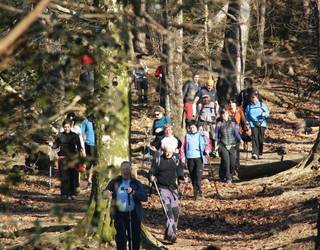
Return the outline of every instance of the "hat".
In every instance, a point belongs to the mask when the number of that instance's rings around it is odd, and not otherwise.
[[[196,120],[190,120],[189,123],[189,127],[193,125],[197,126],[197,124]]]
[[[154,111],[154,113],[164,113],[165,111],[163,107],[159,106],[157,106]]]
[[[72,121],[75,121],[76,116],[74,112],[71,112],[67,114],[66,118]]]
[[[84,54],[81,59],[81,63],[84,65],[92,65],[94,61],[92,57],[87,54]]]

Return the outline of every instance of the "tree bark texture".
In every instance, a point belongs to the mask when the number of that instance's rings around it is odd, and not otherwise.
[[[223,51],[222,50],[221,69],[221,74],[218,81],[217,88],[219,102],[221,106],[225,106],[229,100],[236,98],[238,93],[241,88],[245,67],[245,62],[247,45],[249,33],[250,9],[250,0],[231,0],[228,7],[228,12]]]
[[[258,35],[258,45],[259,43],[257,62],[257,67],[260,68],[262,67],[262,64],[264,60],[264,40],[265,24],[265,20],[266,4],[266,0],[260,0],[259,5],[259,12]]]
[[[167,9],[166,19],[167,29],[169,30],[169,34],[166,38],[166,82],[168,93],[169,100],[167,104],[166,110],[172,119],[174,127],[174,130],[177,136],[182,136],[183,130],[181,124],[182,123],[183,107],[182,89],[183,81],[182,73],[183,45],[183,29],[181,28],[174,27],[173,24],[182,25],[183,23],[183,14],[182,9],[177,10],[176,8],[180,8],[183,2],[182,0],[176,1],[168,1],[166,3],[166,11]]]
[[[142,53],[142,54],[146,53],[146,23],[145,18],[141,16],[141,13],[144,13],[146,10],[146,4],[145,0],[140,0],[140,4],[137,4],[139,9],[138,13],[136,13],[135,28],[134,36],[135,38],[134,42],[135,50],[138,53]]]

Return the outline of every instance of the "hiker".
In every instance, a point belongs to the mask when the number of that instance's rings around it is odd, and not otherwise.
[[[194,199],[197,200],[202,198],[201,181],[203,170],[203,166],[205,162],[205,156],[209,153],[207,148],[208,144],[208,141],[204,133],[198,130],[196,121],[192,120],[189,124],[189,128],[188,132],[184,138],[180,152],[180,158],[183,163],[187,163],[187,165],[192,183],[193,189]]]
[[[71,122],[71,131],[77,134],[80,140],[81,150],[80,148],[81,152],[84,158],[86,155],[85,144],[83,138],[80,126],[76,124],[77,120],[77,118],[74,112],[70,112],[66,115],[66,119],[70,120]],[[76,174],[77,176],[76,190],[76,194],[79,194],[80,192],[80,176],[79,171]],[[60,130],[60,133],[64,131],[64,130],[62,127]],[[80,164],[76,167],[79,169]]]
[[[248,78],[244,78],[244,84],[245,88],[242,90],[240,92],[237,99],[237,106],[241,106],[243,109],[244,112],[246,110],[246,108],[250,102],[250,98],[251,94],[252,93],[254,89],[253,86],[253,82],[252,78],[246,77]]]
[[[158,145],[159,141],[164,135],[164,126],[167,124],[171,124],[171,119],[167,116],[165,115],[165,111],[163,107],[159,106],[157,107],[156,107],[154,111],[155,119],[153,122],[152,130],[151,132],[155,137],[154,141],[150,144],[153,146]]]
[[[95,88],[94,65],[94,60],[92,55],[93,51],[93,48],[94,47],[90,46],[86,49],[86,53],[83,54],[81,58],[81,66],[80,73],[79,86],[82,91],[87,95],[91,97],[93,97]]]
[[[115,238],[117,247],[118,250],[123,250],[127,249],[127,240],[129,245],[129,250],[136,250],[140,249],[140,243],[141,223],[143,216],[143,209],[141,203],[147,201],[147,195],[141,182],[134,178],[131,173],[132,169],[131,162],[125,161],[120,164],[121,175],[111,180],[108,184],[104,193],[105,197],[109,199],[112,198],[110,212],[111,220],[114,220],[114,225],[116,230],[116,234]]]
[[[199,112],[197,121],[198,123],[199,130],[202,130],[207,132],[211,141],[211,144],[214,146],[216,121],[219,115],[219,106],[218,102],[212,100],[208,94],[204,94],[199,105]]]
[[[63,132],[58,135],[58,136],[53,144],[52,148],[55,149],[59,148],[58,154],[59,160],[59,164],[61,183],[61,196],[64,198],[73,199],[76,194],[76,188],[78,187],[79,179],[79,175],[77,167],[79,160],[79,153],[85,156],[81,152],[81,146],[79,136],[75,133],[71,131],[72,121],[66,118],[63,122]]]
[[[197,72],[195,72],[192,77],[192,81],[190,80],[186,81],[183,86],[183,97],[184,107],[185,121],[186,127],[188,127],[188,123],[193,119],[193,102],[197,93],[200,89],[201,87],[199,81],[200,76],[199,75]]]
[[[245,115],[251,129],[252,139],[252,158],[255,159],[261,159],[263,156],[263,147],[264,137],[266,126],[267,125],[266,120],[269,116],[269,112],[268,108],[265,103],[259,100],[258,97],[258,92],[257,90],[253,90],[250,97],[250,102],[245,111]]]
[[[216,142],[219,147],[219,154],[221,157],[221,161],[219,171],[219,175],[220,179],[228,183],[232,183],[236,162],[236,144],[241,142],[241,138],[235,123],[234,123],[229,115],[229,111],[227,109],[223,109],[220,111],[221,121],[217,122],[216,133]]]
[[[174,135],[172,125],[168,124],[164,125],[164,135],[158,140],[156,145],[155,146],[158,151],[166,146],[170,146],[174,151],[174,153],[179,153],[179,149],[180,149],[182,145],[181,141],[178,137]]]
[[[92,184],[93,167],[96,165],[97,150],[96,146],[95,137],[95,132],[94,119],[93,114],[89,114],[88,117],[83,120],[81,124],[81,133],[82,131],[83,139],[85,144],[85,148],[86,154],[88,158],[87,165],[86,164],[88,172],[89,170],[88,177],[88,185],[87,183],[88,188],[91,188]]]
[[[159,66],[158,66],[155,72],[155,77],[158,78],[158,82],[157,85],[156,90],[159,94],[159,105],[164,108],[165,108],[165,104],[166,92],[167,91],[166,89],[165,78],[164,69],[162,65],[161,65]]]
[[[214,85],[214,80],[211,78],[209,78],[205,86],[200,88],[201,89],[197,92],[193,102],[194,105],[198,105],[201,100],[203,97],[203,96],[207,95],[209,96],[211,100],[209,101],[217,102],[217,96],[216,91]]]
[[[238,131],[244,143],[248,143],[251,138],[248,134],[249,128],[248,128],[245,116],[241,106],[237,106],[236,102],[232,100],[231,99],[229,106],[229,110],[232,121],[237,125]],[[239,170],[240,166],[240,143],[236,143],[236,163],[234,171],[233,180],[239,180],[238,175]]]
[[[134,69],[133,74],[133,80],[136,88],[138,92],[138,103],[141,104],[147,105],[148,101],[148,80],[147,76],[148,72],[148,68],[146,64],[142,62],[141,57],[138,57],[137,60],[137,67]]]
[[[167,217],[165,233],[164,234],[164,239],[169,241],[173,243],[176,242],[177,225],[178,221],[179,213],[179,198],[177,188],[177,184],[178,180],[183,180],[188,181],[184,178],[183,167],[180,161],[177,154],[174,154],[174,148],[170,145],[166,145],[163,149],[163,154],[153,160],[149,173],[150,177],[150,182],[155,184],[156,188],[159,189],[159,194],[162,201],[163,208]]]

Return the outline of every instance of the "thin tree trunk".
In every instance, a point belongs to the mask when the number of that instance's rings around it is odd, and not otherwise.
[[[209,23],[209,13],[208,4],[208,0],[204,0],[204,38],[205,50],[207,59],[207,63],[210,70],[211,68],[211,63],[209,47],[209,39],[208,35]]]
[[[259,15],[258,34],[258,38],[259,44],[257,62],[257,67],[260,68],[262,67],[262,63],[264,60],[264,40],[265,24],[265,20],[266,4],[266,0],[260,0],[259,7]]]
[[[183,109],[182,86],[183,82],[182,73],[183,43],[183,29],[181,28],[173,27],[173,23],[177,24],[178,26],[183,24],[183,13],[181,7],[183,2],[182,0],[176,1],[168,1],[166,3],[166,20],[167,28],[170,32],[166,39],[166,81],[169,99],[166,106],[166,110],[172,119],[175,133],[179,136],[182,136],[183,130],[181,125],[182,121]],[[177,13],[173,17],[172,13]],[[180,8],[178,12],[176,8]]]
[[[320,73],[320,0],[316,0],[316,31],[317,47],[317,65],[318,73]]]
[[[146,10],[146,4],[145,0],[140,0],[139,8],[140,8],[139,12],[137,13],[136,13],[135,32],[135,38],[134,43],[135,47],[135,51],[139,53],[146,53],[146,27],[145,18],[141,16],[141,13],[144,13]]]

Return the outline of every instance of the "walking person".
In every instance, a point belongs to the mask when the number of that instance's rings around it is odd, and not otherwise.
[[[134,69],[133,74],[133,80],[136,88],[138,92],[138,103],[140,104],[147,105],[148,101],[148,76],[147,78],[148,72],[148,68],[146,64],[142,62],[140,55],[137,59],[137,67]]]
[[[263,156],[263,147],[265,130],[267,125],[266,119],[269,117],[269,112],[268,108],[265,103],[259,100],[258,97],[258,91],[254,90],[251,95],[250,99],[250,103],[247,107],[245,111],[245,115],[251,129],[252,139],[252,158],[255,159],[261,159]]]
[[[164,67],[161,65],[159,65],[156,70],[155,73],[155,77],[158,78],[158,82],[157,85],[156,90],[159,94],[159,105],[164,108],[165,108],[165,101],[167,90],[166,86],[165,81]]]
[[[236,164],[236,145],[241,142],[241,138],[235,123],[234,123],[229,115],[229,111],[227,109],[223,109],[219,112],[222,119],[218,123],[216,129],[216,142],[219,147],[219,154],[221,157],[221,161],[219,171],[219,178],[228,183],[232,182]]]
[[[229,106],[229,110],[231,118],[232,121],[236,124],[237,128],[242,140],[246,143],[247,143],[249,138],[251,141],[251,139],[248,134],[249,128],[248,128],[245,116],[241,106],[237,106],[235,101],[231,100]],[[238,173],[239,173],[240,163],[240,143],[236,143],[236,163],[233,178],[233,180],[239,180]]]
[[[85,148],[87,159],[87,165],[86,165],[88,173],[88,188],[91,188],[92,184],[92,181],[93,169],[96,165],[97,153],[96,143],[95,136],[95,132],[94,119],[93,114],[91,114],[81,122],[81,130],[83,138],[85,144]]]
[[[120,164],[121,175],[111,180],[108,184],[104,193],[105,197],[112,198],[110,213],[111,218],[114,222],[116,232],[115,241],[116,239],[117,250],[127,250],[127,242],[129,246],[129,250],[136,250],[140,249],[141,222],[143,217],[143,209],[141,203],[147,201],[147,195],[141,182],[131,176],[131,172],[132,170],[130,161],[125,161]]]
[[[253,82],[252,78],[248,77],[247,77],[245,78],[244,79],[244,84],[245,88],[242,90],[240,92],[237,99],[237,106],[241,106],[243,110],[244,111],[245,111],[247,106],[249,105],[250,101],[250,97],[254,89],[253,86]]]
[[[183,97],[184,107],[185,123],[187,128],[188,126],[190,121],[193,120],[193,102],[195,98],[196,95],[200,89],[201,88],[199,80],[200,79],[200,75],[196,72],[194,72],[192,78],[192,80],[188,80],[184,83],[183,88]]]
[[[150,177],[150,182],[155,183],[156,188],[159,193],[167,219],[165,232],[164,239],[169,241],[173,243],[176,241],[176,235],[179,213],[179,198],[178,194],[177,187],[178,180],[185,180],[183,170],[183,166],[179,160],[178,155],[174,155],[174,148],[169,145],[165,145],[163,149],[163,154],[153,160],[149,173]]]
[[[73,199],[76,194],[76,189],[78,186],[79,174],[77,168],[79,162],[79,158],[81,151],[81,146],[79,136],[75,133],[71,131],[72,120],[65,119],[63,122],[63,132],[58,135],[52,147],[55,149],[59,149],[58,153],[60,174],[61,184],[60,188],[61,192],[61,196],[64,198]]]
[[[208,155],[208,151],[207,147],[208,145],[208,141],[204,133],[198,130],[196,123],[193,119],[189,124],[188,132],[183,140],[182,145],[180,152],[180,158],[183,163],[187,163],[188,168],[193,188],[194,199],[197,200],[202,198],[201,182],[205,157],[205,155]]]
[[[92,55],[93,53],[93,47],[89,45],[86,49],[86,53],[83,54],[81,58],[81,66],[80,73],[79,86],[80,90],[82,90],[84,95],[90,98],[94,97],[95,85],[94,59]]]

